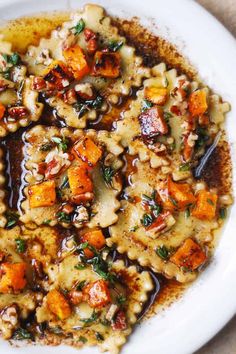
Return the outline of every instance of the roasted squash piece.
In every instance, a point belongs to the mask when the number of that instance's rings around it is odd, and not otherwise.
[[[82,194],[87,193],[91,193],[93,190],[93,185],[91,180],[88,174],[88,170],[87,166],[82,163],[70,167],[68,170],[68,175],[69,185],[73,196],[81,195]]]
[[[90,166],[94,166],[98,162],[102,155],[102,149],[95,144],[93,140],[87,137],[84,137],[76,143],[74,144],[73,148],[73,152],[76,158],[78,158],[85,162]]]
[[[101,230],[92,230],[82,235],[81,240],[83,242],[88,242],[89,245],[94,247],[95,249],[99,250],[103,248],[105,246],[106,242],[105,238]],[[95,255],[94,254],[90,249],[86,248],[85,247],[84,252],[84,253],[87,258],[91,258]]]
[[[45,73],[44,80],[50,83],[50,88],[52,89],[61,90],[65,88],[67,85],[68,87],[73,78],[71,74],[64,63],[61,61],[53,61],[49,67],[47,69]]]
[[[166,88],[160,88],[153,86],[149,87],[145,87],[144,91],[144,95],[146,99],[150,101],[154,104],[160,105],[162,106],[166,103],[168,96],[168,92]]]
[[[3,118],[6,110],[5,106],[1,103],[0,104],[0,120]]]
[[[190,94],[189,101],[189,110],[192,116],[196,116],[204,114],[207,111],[208,107],[206,93],[204,90],[197,90]]]
[[[46,299],[49,310],[61,320],[63,320],[67,318],[71,315],[71,309],[69,304],[64,295],[59,292],[58,290],[54,289],[55,290],[51,290],[47,295]]]
[[[52,181],[47,181],[30,186],[28,191],[30,207],[32,208],[43,207],[48,207],[54,205],[56,200],[56,190],[55,181],[51,180]]]
[[[107,305],[111,300],[110,292],[108,288],[107,282],[104,280],[99,280],[86,285],[83,289],[83,294],[85,299],[87,299],[88,304],[93,308],[102,308],[102,307]]]
[[[94,62],[92,71],[92,75],[95,76],[101,76],[107,78],[116,78],[120,76],[121,62],[121,58],[119,53],[111,52],[107,52],[97,51],[95,54],[94,58]]]
[[[184,242],[174,254],[170,257],[170,261],[175,264],[179,267],[183,267],[191,271],[195,270],[205,262],[207,257],[205,253],[197,243],[190,238],[189,238],[184,241]]]
[[[86,57],[83,51],[79,45],[74,45],[74,46],[67,48],[63,51],[63,55],[75,78],[78,80],[82,79],[85,76],[90,72],[90,69],[86,59]]]
[[[12,293],[17,293],[22,290],[23,290],[26,285],[27,281],[26,280],[26,263],[22,262],[23,263],[14,263],[14,264],[5,262],[7,263],[2,263],[0,267],[0,293],[5,293],[3,294]]]
[[[215,217],[216,211],[217,201],[218,197],[217,194],[208,192],[209,191],[202,190],[200,191],[199,191],[197,195],[197,199],[195,207],[192,212],[192,215],[200,219],[205,220],[211,220]]]
[[[159,135],[162,134],[167,134],[168,132],[168,127],[166,122],[164,118],[162,109],[156,106],[154,106],[149,109],[146,110],[139,115],[139,124],[140,122],[142,136],[149,139]]]
[[[161,203],[164,210],[174,211],[176,208],[172,201],[169,198],[169,196],[167,182],[162,182],[158,184],[157,189],[158,194],[160,198]]]
[[[169,175],[168,180],[168,187],[169,199],[178,210],[183,210],[189,205],[195,202],[196,199],[191,190],[191,188],[189,184],[185,183],[175,183]]]

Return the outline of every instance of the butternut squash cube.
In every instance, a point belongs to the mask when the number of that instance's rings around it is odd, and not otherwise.
[[[21,291],[25,287],[27,282],[25,277],[26,271],[26,263],[22,262],[23,263],[14,263],[14,264],[5,262],[7,263],[2,263],[0,267],[0,293],[6,294],[9,293],[17,293]]]
[[[193,210],[191,214],[197,218],[204,220],[212,220],[215,216],[216,212],[217,200],[218,198],[217,194],[208,192],[209,191],[201,190],[197,195],[197,199],[195,208]]]
[[[74,46],[67,48],[63,51],[63,55],[68,65],[71,69],[74,76],[77,80],[80,80],[90,72],[90,69],[86,59],[86,57],[83,51],[79,45],[74,45]]]
[[[121,62],[121,58],[119,53],[111,52],[107,52],[97,51],[95,54],[94,59],[94,63],[92,71],[92,75],[95,76],[101,76],[107,78],[116,78],[120,76]]]
[[[83,294],[89,305],[93,308],[102,308],[102,307],[107,305],[111,300],[110,292],[108,288],[107,282],[104,280],[99,280],[89,284],[83,288]]]
[[[187,269],[187,270],[194,271],[206,261],[206,255],[198,244],[190,238],[189,238],[184,241],[184,243],[178,249],[170,258],[170,261],[175,264],[179,267],[183,267]]]
[[[96,249],[99,250],[103,248],[105,246],[106,242],[105,238],[101,230],[92,230],[82,235],[81,240],[83,242],[88,242],[88,244],[92,246]],[[87,258],[91,258],[95,255],[94,254],[90,249],[87,248],[83,250]]]
[[[56,190],[55,181],[51,180],[47,181],[30,186],[28,191],[30,207],[32,208],[43,207],[48,207],[54,205],[56,200]]]
[[[196,199],[191,190],[191,188],[189,184],[185,183],[175,183],[170,176],[168,179],[168,187],[169,199],[178,210],[183,210],[189,205],[195,202]]]
[[[73,165],[75,166],[71,166],[68,170],[68,175],[69,185],[73,196],[81,195],[82,194],[87,193],[91,193],[93,190],[93,185],[88,173],[88,169],[86,165]]]
[[[189,110],[192,116],[196,116],[204,114],[207,111],[208,107],[206,93],[204,90],[197,90],[192,93],[191,94],[189,98]]]
[[[87,163],[90,166],[94,166],[98,162],[102,155],[102,149],[95,144],[93,140],[88,137],[85,137],[80,140],[73,146],[73,150],[74,154],[77,159],[81,159],[82,161]]]
[[[61,320],[64,320],[68,318],[71,314],[71,309],[69,304],[64,295],[59,292],[58,290],[54,289],[55,290],[51,290],[47,295],[46,299],[49,310]]]
[[[166,102],[168,97],[168,92],[166,88],[160,88],[153,86],[149,87],[145,87],[144,94],[145,98],[155,104],[163,106]]]

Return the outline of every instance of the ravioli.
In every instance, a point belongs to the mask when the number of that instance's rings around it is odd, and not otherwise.
[[[122,166],[122,161],[117,159],[124,149],[113,139],[112,134],[101,130],[98,134],[92,130],[88,130],[84,135],[84,132],[77,130],[73,132],[66,128],[59,129],[55,127],[34,126],[27,134],[25,138],[27,143],[25,150],[27,158],[25,167],[29,171],[26,175],[25,178],[29,186],[25,188],[25,194],[28,198],[21,204],[24,211],[21,217],[21,221],[25,223],[34,222],[39,225],[46,224],[54,225],[59,222],[67,228],[72,223],[77,227],[81,227],[87,224],[91,227],[99,226],[106,227],[117,221],[116,212],[121,204],[117,201],[117,196],[122,187],[120,182],[116,181],[115,175]],[[83,139],[88,139],[97,149],[101,155],[98,160],[101,160],[97,166],[97,160],[91,171],[91,176],[86,176],[86,172],[81,186],[73,186],[80,177],[79,173],[84,166],[82,160],[75,157],[76,154],[73,146],[76,146],[76,142],[83,144]],[[52,206],[50,202],[46,205],[38,205],[34,206],[30,205],[30,187],[35,188],[35,192],[47,183],[51,183],[53,178],[55,185],[52,189],[52,193],[58,193],[54,197]],[[106,182],[104,175],[106,168],[113,173],[111,180]],[[71,212],[64,211],[66,203],[71,207]],[[101,145],[101,149],[94,144],[95,142]],[[83,183],[87,183],[88,187],[87,189]],[[94,183],[94,190],[90,189]],[[75,189],[81,188],[81,192]]]
[[[0,37],[0,335],[17,346],[20,340],[23,344],[69,345],[77,348],[96,345],[102,352],[118,354],[136,324],[161,301],[160,291],[168,297],[174,284],[189,284],[199,276],[214,256],[217,237],[233,202],[232,191],[232,170],[229,147],[224,125],[226,115],[231,106],[201,82],[180,73],[178,65],[172,69],[150,52],[149,44],[132,37],[138,23],[122,23],[107,14],[99,5],[90,4],[72,14],[69,21],[56,25],[51,33],[52,21],[47,36],[42,35],[40,27],[27,41],[33,44],[16,46],[14,35],[10,43],[7,37]],[[22,51],[18,53],[13,50],[19,47]],[[27,19],[26,24],[37,19]],[[16,31],[12,25],[9,32]]]

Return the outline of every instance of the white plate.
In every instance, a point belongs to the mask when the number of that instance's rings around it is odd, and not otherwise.
[[[164,312],[157,315],[150,320],[137,327],[122,353],[127,354],[155,354],[191,354],[217,333],[236,312],[236,205],[234,205],[212,263],[207,269],[186,293],[184,297]],[[236,119],[236,69],[235,65],[236,51],[236,41],[212,16],[191,0],[118,0],[103,0],[96,3],[103,4],[110,13],[124,17],[139,16],[145,25],[149,25],[153,31],[157,31],[153,25],[153,21],[158,25],[158,32],[177,45],[196,67],[207,84],[232,104],[232,110],[227,117],[227,129],[233,157],[234,171],[236,167],[236,128],[234,119]],[[71,8],[75,9],[90,1],[68,0],[0,0],[0,19],[8,19],[41,11],[59,10]],[[33,354],[46,353],[66,354],[78,353],[77,349],[61,347],[53,348],[32,347],[15,349],[5,342],[0,341],[0,352],[10,354]],[[88,354],[97,353],[97,349],[85,349],[80,351],[80,354]],[[234,174],[234,188],[236,180]]]

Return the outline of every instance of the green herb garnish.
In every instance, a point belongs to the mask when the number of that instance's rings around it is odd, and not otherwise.
[[[99,341],[103,341],[104,339],[103,335],[102,335],[98,332],[96,332],[95,335],[97,340]]]
[[[166,246],[163,245],[159,247],[156,250],[156,254],[161,258],[164,260],[167,260],[169,257],[169,251]]]
[[[87,342],[87,338],[83,337],[84,336],[79,336],[78,342],[79,341],[83,343],[86,343]]]
[[[52,148],[53,147],[51,143],[49,142],[47,143],[46,143],[40,146],[39,150],[42,151],[50,151]]]
[[[62,183],[60,186],[60,190],[61,189],[69,188],[69,183],[68,176],[64,176]]]
[[[148,213],[144,214],[142,219],[141,220],[141,224],[145,227],[147,227],[151,225],[153,221],[153,218],[151,214],[146,214]]]
[[[69,215],[64,212],[59,212],[56,214],[57,220],[58,218],[58,221],[66,223],[70,223],[71,222],[71,218],[70,215]]]
[[[8,64],[12,64],[14,66],[18,65],[20,63],[21,59],[18,53],[13,53],[12,55],[4,54],[2,55],[4,59]]]
[[[210,199],[208,198],[207,200],[208,204],[212,205],[213,206],[214,206],[214,202]]]
[[[86,284],[86,280],[82,280],[84,281],[81,281],[77,284],[76,289],[77,291],[81,291],[85,285]]]
[[[26,249],[26,244],[25,240],[21,239],[22,238],[17,238],[16,240],[15,238],[16,248],[18,253],[24,253]]]
[[[11,211],[7,211],[6,214],[7,221],[6,228],[10,228],[14,227],[17,223],[18,222],[19,216],[16,212]]]
[[[163,113],[164,119],[167,121],[165,122],[169,122],[169,119],[174,116],[169,112],[164,111],[166,112]]]
[[[31,333],[27,330],[23,328],[19,328],[14,332],[13,337],[13,339],[16,340],[33,340],[33,336],[32,333]]]
[[[142,199],[145,204],[149,204],[148,205],[153,214],[155,218],[160,214],[161,210],[161,206],[157,203],[156,198],[156,192],[155,189],[150,197],[144,194],[142,195]]]
[[[185,217],[188,218],[190,217],[190,210],[188,207],[185,211]]]
[[[116,299],[118,304],[120,304],[120,305],[125,303],[127,300],[127,299],[123,294],[119,294],[121,295],[118,295]]]
[[[68,143],[69,143],[68,139],[64,138],[56,137],[52,137],[51,140],[58,145],[59,148],[64,152],[66,152],[68,148]]]
[[[169,196],[169,198],[172,203],[175,207],[178,207],[178,203],[173,197]]]
[[[108,45],[108,49],[111,51],[115,52],[119,50],[123,45],[123,41],[118,41],[112,40],[114,41],[110,41]]]
[[[185,163],[181,165],[180,164],[179,171],[184,172],[185,171],[189,171],[191,167],[190,163]]]
[[[142,105],[142,110],[141,108],[142,112],[143,112],[152,107],[153,105],[153,103],[151,101],[144,99]]]
[[[112,179],[115,174],[114,168],[113,170],[112,167],[108,166],[104,166],[103,164],[102,169],[102,175],[105,182],[110,186],[112,185]]]
[[[86,268],[86,265],[82,263],[79,263],[73,267],[78,270],[82,270]]]
[[[46,225],[50,224],[52,220],[51,219],[47,219],[43,221],[43,224]]]
[[[77,26],[75,26],[70,29],[74,31],[73,32],[77,35],[81,33],[84,29],[85,27],[85,23],[83,19],[81,18],[76,25]]]
[[[130,229],[130,232],[134,232],[138,230],[139,226],[137,225],[133,227]]]
[[[221,219],[225,219],[227,216],[227,209],[222,207],[222,208],[219,209],[219,214]]]
[[[99,109],[101,106],[103,102],[103,98],[102,97],[98,95],[95,100],[87,100],[83,102],[78,102],[73,105],[75,106],[73,106],[78,113],[79,118],[80,118],[91,109]]]
[[[94,311],[91,316],[91,317],[83,319],[80,320],[84,323],[86,324],[84,325],[87,325],[91,323],[96,321],[98,318],[98,313],[97,313]]]

